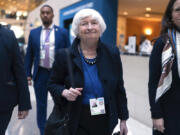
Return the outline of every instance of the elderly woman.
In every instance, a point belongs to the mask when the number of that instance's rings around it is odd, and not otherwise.
[[[60,50],[56,56],[55,61],[49,83],[49,90],[56,104],[61,105],[62,109],[67,102],[71,102],[70,123],[70,131],[72,135],[111,135],[115,126],[118,122],[118,118],[122,119],[121,120],[120,125],[121,135],[127,135],[128,129],[127,131],[126,120],[128,119],[128,115],[127,102],[125,90],[123,82],[122,68],[119,51],[116,47],[109,46],[101,42],[100,37],[106,29],[106,25],[101,15],[96,11],[92,9],[83,9],[77,13],[74,17],[72,25],[72,29],[76,36],[76,37],[71,47],[69,48],[70,56],[72,63],[72,69],[74,77],[74,84],[73,88],[70,84],[70,77],[68,73],[68,66],[66,60],[66,50]]]
[[[179,127],[180,129],[180,107],[179,109],[180,103],[180,0],[170,0],[164,15],[162,22],[162,28],[160,36],[155,43],[150,59],[150,63],[149,86],[149,96],[151,108],[152,117],[154,129],[154,135],[158,132],[167,135],[180,135]]]

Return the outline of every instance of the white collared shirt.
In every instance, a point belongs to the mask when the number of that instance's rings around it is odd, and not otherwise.
[[[54,24],[51,24],[49,27],[50,31],[49,42],[50,47],[49,50],[50,48],[49,52],[50,66],[51,69],[54,61],[55,49],[55,33]],[[40,37],[40,66],[43,67],[43,59],[41,59],[42,58],[41,55],[42,55],[41,51],[43,50],[43,46],[45,43],[46,34],[46,30],[44,26],[42,26],[41,35]]]

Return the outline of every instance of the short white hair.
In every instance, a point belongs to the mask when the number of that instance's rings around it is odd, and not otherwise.
[[[81,9],[83,10],[78,11],[75,15],[73,19],[72,26],[72,31],[74,32],[75,36],[78,36],[79,32],[78,34],[79,30],[78,29],[81,19],[91,16],[93,19],[97,20],[100,26],[101,32],[100,30],[100,34],[101,36],[106,29],[106,26],[105,22],[103,18],[100,14],[100,13],[93,9]]]

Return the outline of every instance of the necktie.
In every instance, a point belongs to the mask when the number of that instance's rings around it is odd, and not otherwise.
[[[49,41],[50,33],[50,29],[46,29],[45,40],[44,50],[45,52],[45,58],[43,62],[44,64],[45,69],[46,68],[50,68],[50,64],[49,53],[49,46],[50,48]]]

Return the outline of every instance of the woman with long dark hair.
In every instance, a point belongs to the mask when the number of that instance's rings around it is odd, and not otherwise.
[[[153,122],[153,130],[154,135],[158,132],[165,135],[179,135],[180,131],[179,132],[180,124],[180,107],[179,109],[180,103],[180,0],[170,0],[164,15],[162,22],[162,28],[160,36],[155,43],[151,54],[149,68],[149,97],[151,109],[152,118]]]

